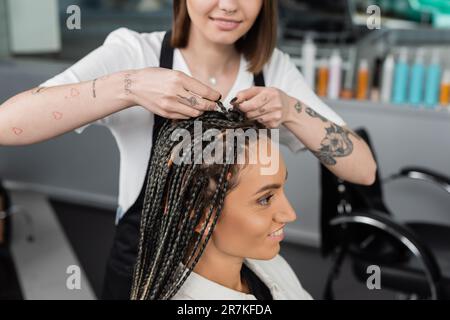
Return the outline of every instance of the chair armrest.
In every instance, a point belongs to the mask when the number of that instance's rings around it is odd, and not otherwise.
[[[438,186],[443,189],[450,194],[450,179],[449,177],[432,170],[416,167],[406,167],[401,169],[399,173],[394,174],[387,178],[384,182],[389,182],[393,180],[396,180],[400,178],[406,178],[427,181]]]
[[[417,237],[413,231],[397,222],[387,215],[383,213],[373,210],[365,212],[358,212],[356,211],[350,214],[339,216],[329,221],[331,225],[336,226],[351,223],[369,225],[391,235],[405,245],[409,251],[411,251],[414,256],[418,258],[422,265],[430,287],[432,299],[439,299],[441,296],[440,292],[441,272],[438,264],[434,256],[425,244]]]

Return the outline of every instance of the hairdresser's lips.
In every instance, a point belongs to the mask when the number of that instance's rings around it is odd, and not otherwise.
[[[210,17],[210,18],[217,27],[219,29],[223,31],[230,31],[234,30],[239,27],[239,25],[243,22],[241,21],[233,20],[220,18],[216,18]]]
[[[282,241],[284,238],[284,226],[276,230],[268,235],[268,238],[275,241]]]

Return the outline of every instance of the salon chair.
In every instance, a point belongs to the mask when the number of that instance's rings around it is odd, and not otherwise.
[[[395,220],[395,213],[388,208],[383,198],[383,185],[398,179],[411,179],[418,183],[428,183],[430,187],[437,186],[450,195],[450,178],[427,169],[412,167],[405,167],[385,180],[381,180],[377,169],[375,183],[370,186],[364,186],[346,182],[338,178],[321,164],[321,252],[324,257],[331,256],[334,263],[328,275],[324,293],[324,299],[334,299],[333,283],[338,277],[344,259],[349,259],[352,271],[358,281],[365,283],[370,275],[367,271],[370,265],[380,266],[381,289],[389,289],[398,293],[397,297],[404,299],[450,299],[450,226],[421,222],[401,223]],[[364,129],[355,130],[367,143],[375,156],[368,134]]]

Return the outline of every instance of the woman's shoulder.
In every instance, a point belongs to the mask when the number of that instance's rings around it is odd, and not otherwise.
[[[104,42],[105,45],[117,46],[128,51],[132,58],[144,62],[151,63],[151,65],[157,64],[163,40],[166,31],[140,32],[124,27],[119,28],[114,30],[107,35]]]
[[[308,292],[304,289],[295,273],[287,261],[282,256],[278,254],[274,258],[267,260],[246,259],[250,267],[261,277],[267,278],[269,282],[271,282],[282,288],[284,292],[288,295],[287,299],[312,299]]]

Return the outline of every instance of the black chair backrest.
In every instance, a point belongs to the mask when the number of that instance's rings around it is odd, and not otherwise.
[[[350,241],[357,244],[363,242],[368,237],[373,235],[373,229],[358,225],[348,225],[344,231],[338,227],[331,226],[328,222],[339,215],[346,214],[356,211],[369,211],[373,209],[391,215],[383,200],[383,194],[378,169],[376,173],[376,181],[370,186],[359,185],[344,181],[338,178],[325,167],[321,164],[321,245],[322,253],[325,257],[344,241]],[[361,128],[354,131],[369,145],[375,159],[376,157],[368,134],[365,129]]]

